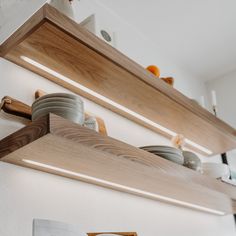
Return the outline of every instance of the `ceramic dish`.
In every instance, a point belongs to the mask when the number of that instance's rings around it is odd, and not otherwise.
[[[39,101],[47,98],[58,97],[67,98],[72,99],[78,101],[82,101],[82,100],[79,96],[71,94],[65,93],[49,93],[51,94],[47,94],[37,99],[36,101]]]
[[[39,99],[35,100],[33,104],[32,103],[32,108],[33,108],[39,105],[39,104],[43,104],[49,102],[63,102],[75,105],[83,104],[83,101],[81,100],[75,100],[70,98],[58,97],[54,96],[56,97],[45,98],[43,99]]]
[[[165,152],[176,153],[180,155],[182,155],[182,151],[176,148],[167,146],[143,146],[145,147],[140,147],[141,149],[151,151],[156,151],[160,152],[158,151]]]
[[[77,115],[81,114],[81,116],[84,112],[83,106],[75,106],[70,104],[56,103],[49,103],[47,104],[40,104],[39,106],[32,108],[32,114],[34,115],[39,111],[45,110],[48,109],[57,109],[62,111],[69,112],[73,113]]]
[[[74,103],[62,101],[47,101],[43,102],[44,101],[37,103],[33,106],[32,107],[32,111],[34,111],[41,108],[59,106],[65,107],[69,107],[75,109],[81,110],[82,109],[83,111],[84,107],[83,109],[83,104],[81,103],[74,104]]]
[[[145,146],[147,147],[142,147],[140,148],[151,153],[173,162],[177,164],[183,165],[184,161],[184,159],[181,151],[175,148],[163,146]]]
[[[66,107],[47,107],[49,108],[44,108],[38,109],[32,113],[32,119],[33,121],[36,120],[41,117],[46,115],[50,113],[54,113],[55,114],[63,117],[81,125],[85,124],[84,123],[84,113],[80,112],[76,112],[74,109]]]
[[[189,168],[197,171],[201,171],[201,161],[199,157],[194,153],[189,151],[183,151],[184,162],[184,166],[185,166]]]
[[[202,163],[202,173],[205,175],[215,178],[223,178],[221,177],[229,178],[230,176],[230,170],[228,165],[220,163]]]

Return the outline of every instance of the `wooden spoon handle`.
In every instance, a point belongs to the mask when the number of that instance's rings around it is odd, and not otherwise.
[[[2,110],[7,113],[18,116],[31,120],[31,107],[28,105],[19,101],[8,96],[5,96],[2,100],[3,103]]]
[[[39,98],[47,94],[45,91],[38,89],[35,93],[35,99]]]

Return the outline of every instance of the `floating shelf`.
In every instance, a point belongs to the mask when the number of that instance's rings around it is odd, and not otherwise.
[[[187,139],[187,143],[189,147],[205,155],[210,155],[222,153],[232,149],[236,148],[236,144],[235,129],[215,117],[210,113],[196,104],[179,92],[155,77],[143,68],[116,50],[52,7],[46,4],[0,46],[0,55],[9,60],[65,87],[115,112],[168,137],[171,137],[176,134],[183,134]]]
[[[201,174],[137,148],[73,123],[58,116],[51,114],[34,122],[0,141],[0,160],[6,162],[43,171],[75,179],[81,180],[86,182],[152,199],[211,213],[221,215],[236,212],[235,199],[236,201],[236,188],[218,181],[201,175]]]

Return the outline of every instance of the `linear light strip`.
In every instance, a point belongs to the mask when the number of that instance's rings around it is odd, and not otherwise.
[[[221,211],[216,210],[194,204],[189,203],[178,200],[163,196],[144,191],[134,188],[129,187],[119,184],[118,184],[108,181],[90,176],[71,171],[61,168],[46,164],[26,159],[22,159],[22,161],[31,165],[32,165],[48,169],[67,174],[69,175],[78,177],[82,179],[87,180],[98,183],[108,186],[113,187],[120,189],[129,191],[133,193],[141,194],[149,197],[159,199],[157,200],[162,200],[167,202],[184,206],[203,211],[219,215],[225,215],[225,213]]]
[[[42,70],[56,77],[73,86],[78,88],[83,91],[109,104],[118,109],[123,111],[144,122],[147,124],[152,126],[171,136],[177,136],[176,132],[173,131],[166,128],[159,124],[154,122],[147,118],[123,106],[98,93],[78,83],[47,67],[27,57],[21,55],[21,59]],[[184,140],[190,145],[200,150],[208,155],[210,155],[214,152],[188,139]]]

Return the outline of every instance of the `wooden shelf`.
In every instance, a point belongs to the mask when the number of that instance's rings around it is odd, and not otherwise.
[[[203,176],[196,172],[134,147],[73,123],[58,116],[51,114],[34,122],[0,141],[0,160],[6,162],[43,171],[79,180],[109,188],[134,194],[144,197],[173,204],[221,215],[236,212],[235,199],[236,201],[236,188],[216,180]]]
[[[0,46],[0,55],[5,58],[15,63],[41,75],[115,112],[168,137],[172,137],[175,133],[184,135],[190,148],[207,155],[219,154],[227,151],[236,148],[236,144],[235,129],[215,117],[210,113],[196,104],[179,92],[163,82],[157,79],[143,68],[83,28],[78,24],[62,14],[50,5],[46,4],[37,12],[21,27]]]

